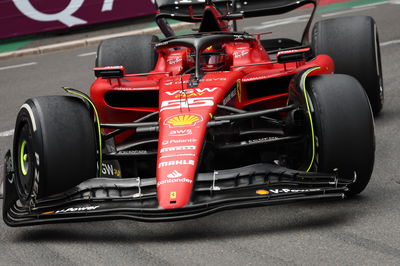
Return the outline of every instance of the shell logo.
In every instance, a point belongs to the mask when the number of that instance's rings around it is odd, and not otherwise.
[[[200,115],[190,114],[185,114],[183,115],[178,115],[168,118],[165,122],[166,125],[173,126],[193,126],[198,122],[202,121],[203,120],[201,116]]]

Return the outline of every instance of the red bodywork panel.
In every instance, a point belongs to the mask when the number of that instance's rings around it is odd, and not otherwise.
[[[333,73],[334,67],[332,59],[325,55],[320,55],[308,62],[304,61],[285,63],[279,63],[271,61],[267,53],[259,42],[252,43],[237,41],[223,44],[223,48],[227,55],[225,71],[207,72],[196,88],[188,88],[189,74],[182,75],[184,71],[195,65],[190,55],[191,51],[187,47],[179,50],[163,49],[159,50],[158,61],[153,73],[169,73],[143,76],[126,76],[120,79],[112,79],[98,78],[91,87],[91,97],[95,103],[100,115],[101,123],[114,123],[131,122],[151,112],[159,111],[159,134],[157,164],[157,189],[159,205],[163,208],[181,208],[189,203],[199,160],[207,127],[207,123],[213,116],[217,108],[217,104],[225,104],[240,108],[271,108],[285,105],[287,100],[287,88],[282,88],[281,93],[253,99],[247,97],[246,86],[251,82],[276,78],[293,75],[304,69],[315,66],[321,66],[319,70],[312,72],[312,75],[329,74]],[[142,102],[142,106],[126,107],[118,107],[110,105],[105,99],[108,92],[124,92],[153,91],[158,97],[158,106],[148,106],[146,102]],[[116,143],[123,142],[125,138],[134,132],[131,130],[115,138]],[[275,88],[264,87],[259,89],[266,90]]]

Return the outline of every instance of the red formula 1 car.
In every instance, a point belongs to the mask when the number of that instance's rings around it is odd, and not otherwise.
[[[261,39],[261,35],[236,31],[236,20],[244,18],[280,14],[308,4],[317,5],[315,0],[278,1],[248,0],[193,1],[158,0],[157,23],[167,38],[160,41],[154,36],[134,36],[115,38],[102,42],[98,49],[95,72],[97,78],[91,87],[90,96],[71,88],[64,88],[72,96],[52,96],[29,99],[21,108],[16,123],[13,152],[6,154],[3,219],[10,226],[103,219],[133,219],[143,221],[168,221],[192,218],[227,209],[327,198],[340,198],[360,193],[367,185],[372,174],[375,148],[373,114],[382,110],[383,90],[377,30],[371,17],[343,17],[315,23],[310,40],[311,16],[300,42],[288,39]],[[198,33],[175,37],[166,18],[199,23]]]

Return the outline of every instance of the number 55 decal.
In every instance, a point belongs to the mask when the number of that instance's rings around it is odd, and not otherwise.
[[[214,105],[214,101],[213,97],[202,97],[200,98],[195,98],[181,99],[164,101],[162,102],[160,112],[164,111],[165,110],[171,109],[190,108],[208,106],[212,106]]]

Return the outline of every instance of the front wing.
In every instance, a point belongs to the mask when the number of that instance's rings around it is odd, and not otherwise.
[[[334,174],[308,173],[293,170],[271,164],[255,164],[249,166],[210,173],[199,173],[193,190],[191,203],[183,208],[173,209],[163,209],[159,207],[157,199],[155,178],[148,179],[132,178],[123,179],[101,178],[92,178],[63,193],[39,200],[27,206],[22,206],[17,198],[13,182],[13,174],[10,168],[5,167],[5,185],[3,205],[3,219],[9,226],[22,226],[66,222],[76,222],[93,220],[128,219],[149,222],[173,221],[200,217],[223,210],[261,206],[317,199],[342,199],[348,187],[355,179],[343,179]]]

